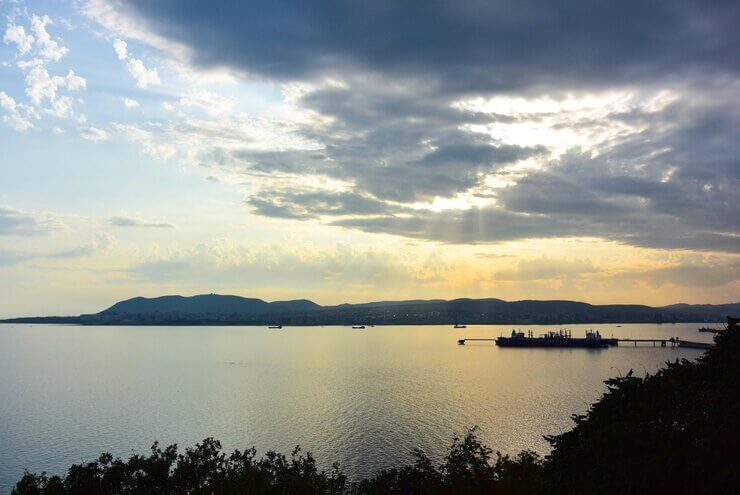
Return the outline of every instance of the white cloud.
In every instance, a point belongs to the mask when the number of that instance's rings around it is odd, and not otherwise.
[[[60,45],[58,41],[53,39],[45,27],[54,23],[48,15],[40,16],[32,15],[30,19],[30,29],[35,35],[28,34],[24,26],[9,22],[3,39],[6,44],[14,43],[17,47],[18,55],[22,56],[27,54],[31,54],[36,57],[49,61],[58,61],[69,52],[68,48]]]
[[[174,145],[161,141],[151,132],[136,126],[116,123],[113,126],[114,130],[122,134],[130,141],[136,143],[139,147],[141,152],[156,159],[166,160],[172,157],[176,153],[176,149]]]
[[[11,207],[0,205],[0,235],[9,235],[13,236],[20,235],[30,235],[48,232],[59,228],[59,224],[52,218],[48,215],[32,213],[16,209]]]
[[[122,97],[121,100],[124,106],[128,108],[132,108],[140,106],[140,103],[136,100],[125,97]]]
[[[113,42],[114,49],[117,55],[119,60],[124,60],[128,59],[127,44],[125,41],[119,39],[115,39]]]
[[[29,118],[29,108],[23,105],[18,105],[13,98],[0,90],[0,107],[8,113],[2,117],[4,123],[14,129],[20,131],[24,131],[33,128],[34,126]]]
[[[146,220],[125,215],[121,215],[117,216],[114,216],[109,219],[109,223],[114,226],[119,227],[153,228],[158,229],[170,229],[175,228],[175,225],[167,222]]]
[[[20,251],[4,251],[0,250],[0,266],[5,266],[17,264],[32,260],[63,260],[84,258],[92,256],[96,254],[105,252],[111,244],[115,242],[115,239],[104,234],[99,234],[96,240],[90,243],[67,249],[52,251],[36,251],[32,252]]]
[[[56,127],[56,126],[51,129],[52,134],[56,135],[60,135],[64,133],[64,132],[60,127]]]
[[[128,51],[127,43],[120,39],[115,39],[113,43],[114,49],[119,59],[125,62],[126,69],[135,80],[138,87],[145,88],[151,86],[160,84],[158,73],[156,68],[148,69],[141,60],[132,57]]]
[[[102,129],[90,126],[91,127],[87,127],[79,129],[79,133],[81,137],[87,140],[95,142],[100,142],[108,140],[110,136],[108,132]]]
[[[599,148],[617,139],[642,132],[644,124],[640,121],[618,120],[609,117],[616,115],[626,115],[630,112],[640,112],[646,115],[661,111],[678,99],[678,94],[670,91],[637,91],[633,87],[594,93],[586,92],[575,92],[564,95],[530,98],[501,95],[489,98],[476,97],[453,102],[452,107],[467,113],[495,115],[502,117],[483,124],[468,124],[463,127],[477,133],[488,135],[495,140],[521,146],[545,145],[549,148],[552,158],[558,158],[568,150],[578,148],[596,153]]]
[[[41,59],[35,59],[25,62],[19,62],[17,65],[27,73],[25,78],[27,86],[25,91],[27,95],[36,106],[41,105],[45,99],[52,103],[57,99],[57,93],[59,89],[65,89],[69,91],[76,91],[86,88],[86,80],[75,74],[73,70],[69,70],[66,76],[50,76]]]
[[[224,115],[230,113],[233,109],[235,101],[234,97],[225,97],[213,92],[201,90],[192,90],[187,93],[180,94],[179,104],[183,106],[196,107],[200,109],[210,116],[215,117]]]
[[[386,248],[359,248],[341,243],[320,247],[303,246],[255,245],[240,244],[225,240],[201,244],[191,249],[156,250],[129,271],[139,279],[155,283],[170,283],[174,281],[215,282],[222,286],[240,284],[254,287],[268,285],[275,287],[309,283],[316,287],[334,287],[341,283],[348,290],[359,290],[392,285],[396,287],[406,284],[419,284],[444,278],[449,267],[435,259],[422,259],[411,261],[402,254]]]
[[[51,108],[45,110],[45,113],[52,115],[59,118],[64,118],[71,113],[73,105],[73,100],[68,96],[64,95],[55,100],[51,101]]]
[[[45,26],[53,23],[51,19],[46,15],[40,17],[33,15],[31,19],[31,28],[36,36],[35,45],[36,49],[36,53],[45,59],[53,61],[58,61],[70,51],[65,47],[59,45],[56,41],[52,39]]]
[[[140,59],[130,58],[127,62],[127,69],[128,71],[136,81],[138,87],[145,88],[154,85],[161,84],[156,67],[148,70]]]
[[[174,109],[174,107],[171,103],[167,102],[163,102],[162,104],[162,108],[168,111],[170,111]]]
[[[4,36],[5,44],[16,44],[19,58],[15,65],[24,73],[26,86],[25,92],[32,105],[17,104],[6,95],[4,109],[9,113],[2,118],[6,124],[17,130],[26,130],[32,127],[31,118],[39,119],[41,113],[60,118],[74,116],[73,108],[75,101],[72,97],[60,93],[64,91],[78,91],[86,88],[87,81],[70,69],[65,76],[51,75],[47,68],[47,63],[58,61],[70,51],[60,44],[60,39],[53,39],[46,27],[52,25],[54,21],[47,15],[24,16],[15,16],[9,20]],[[30,34],[24,26],[16,23],[19,18],[24,18],[29,24]]]
[[[18,51],[21,56],[31,51],[34,41],[34,37],[31,35],[26,33],[25,28],[22,26],[11,23],[8,24],[3,40],[6,44],[15,43],[17,46]]]

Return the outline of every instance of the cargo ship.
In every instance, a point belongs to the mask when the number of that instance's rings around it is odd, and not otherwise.
[[[586,332],[585,338],[574,338],[569,330],[561,330],[557,332],[552,331],[537,337],[534,336],[531,330],[526,333],[521,331],[513,330],[510,337],[500,337],[496,339],[496,345],[502,347],[548,347],[571,348],[605,348],[614,344],[611,339],[605,339],[600,335],[599,331],[590,330]]]

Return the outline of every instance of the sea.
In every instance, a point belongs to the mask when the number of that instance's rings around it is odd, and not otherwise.
[[[584,413],[605,392],[604,380],[631,372],[641,377],[676,359],[696,359],[704,351],[647,345],[600,349],[566,349],[498,348],[491,342],[456,343],[460,338],[491,338],[510,334],[513,328],[540,334],[565,327],[537,325],[478,325],[456,330],[452,326],[300,327],[269,328],[232,326],[107,326],[2,324],[0,328],[0,493],[8,493],[26,470],[62,475],[71,464],[92,461],[105,451],[124,458],[134,453],[146,453],[154,442],[190,447],[207,437],[219,439],[227,451],[255,446],[259,454],[272,450],[289,454],[296,445],[313,454],[323,469],[337,461],[352,481],[369,476],[381,469],[411,461],[411,450],[421,447],[435,462],[442,459],[454,437],[477,425],[479,438],[495,451],[513,455],[526,448],[545,455],[550,447],[543,437],[571,429],[571,415]],[[599,330],[603,337],[640,338],[676,338],[711,343],[712,334],[697,332],[698,324],[569,325],[574,337],[583,336],[588,329]]]

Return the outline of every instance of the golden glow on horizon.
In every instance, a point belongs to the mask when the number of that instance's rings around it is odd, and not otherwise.
[[[39,259],[30,275],[19,267],[6,267],[6,283],[0,290],[0,299],[12,288],[14,300],[28,301],[24,305],[0,306],[0,315],[39,314],[70,314],[99,311],[118,300],[140,295],[151,297],[168,294],[226,293],[275,300],[305,297],[321,304],[396,299],[479,297],[495,297],[507,300],[532,299],[566,299],[597,303],[626,303],[658,305],[680,302],[717,303],[737,301],[740,290],[737,275],[739,256],[639,248],[593,238],[535,239],[489,245],[450,245],[323,227],[321,235],[305,224],[289,222],[299,228],[280,242],[250,240],[249,228],[237,229],[232,239],[216,238],[183,250],[182,243],[164,239],[141,247],[133,237],[108,238],[99,242],[91,256],[71,262],[64,259]],[[251,228],[263,223],[282,223],[255,217]],[[57,234],[61,239],[71,234],[63,231]]]

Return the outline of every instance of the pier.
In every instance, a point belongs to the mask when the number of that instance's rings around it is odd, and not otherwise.
[[[601,339],[604,345],[601,347],[616,347],[622,344],[633,344],[634,347],[638,347],[638,344],[652,344],[652,347],[679,347],[697,349],[711,349],[715,344],[711,343],[697,342],[682,340],[676,337],[670,338],[639,338],[635,339],[629,338],[607,338]],[[523,338],[526,341],[514,347],[569,347],[567,340],[583,340],[581,339],[564,339],[562,345],[556,346],[539,345],[536,338]],[[458,345],[464,345],[469,341],[497,342],[498,338],[464,338],[457,341]],[[580,345],[574,345],[571,347],[584,347]]]
[[[653,348],[659,344],[662,347],[666,347],[670,344],[671,347],[675,347],[679,344],[680,340],[674,337],[669,338],[653,338],[631,339],[629,338],[605,339],[609,341],[609,345],[616,346],[622,343],[633,343],[635,348],[640,343],[647,343],[652,344]]]

